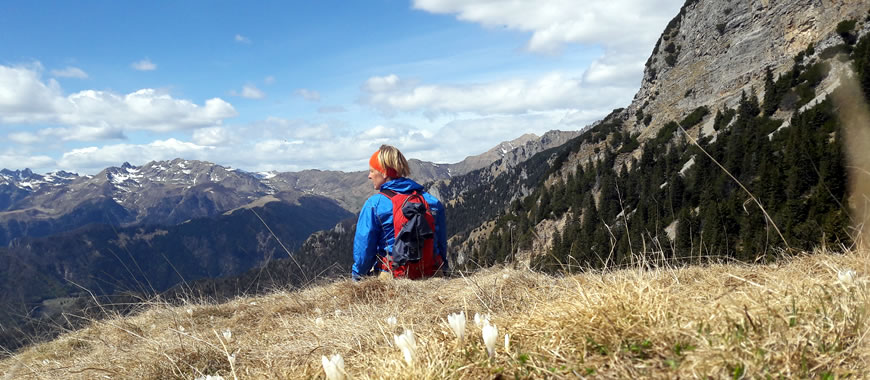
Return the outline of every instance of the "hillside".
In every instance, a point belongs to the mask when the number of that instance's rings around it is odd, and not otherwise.
[[[870,326],[867,319],[870,251],[855,251],[844,255],[819,252],[794,256],[769,265],[714,263],[690,267],[616,268],[559,278],[522,270],[494,268],[466,277],[413,282],[372,280],[356,283],[346,280],[295,291],[281,291],[257,298],[239,298],[221,305],[198,301],[174,307],[155,301],[142,305],[138,315],[93,321],[90,326],[0,360],[0,379],[89,378],[191,379],[217,375],[226,378],[325,378],[320,356],[342,355],[347,374],[354,378],[706,378],[863,378],[870,370]],[[490,360],[472,315],[486,313],[498,332],[493,356]],[[393,336],[412,329],[417,346],[411,364],[406,364]],[[466,338],[459,342],[445,320],[449,313],[466,312]],[[395,317],[395,327],[386,320]],[[503,335],[510,334],[508,346]]]
[[[840,20],[836,18],[867,13],[861,4],[842,4],[832,8],[801,8],[793,4],[779,4],[770,9],[733,2],[730,16],[744,22],[731,22],[721,5],[689,0],[663,34],[662,41],[682,38],[687,49],[708,48],[709,54],[683,58],[704,63],[707,78],[735,69],[714,59],[747,61],[752,51],[719,49],[736,41],[743,32],[753,36],[739,41],[749,47],[764,45],[764,60],[748,63],[740,69],[760,76],[760,82],[744,81],[736,102],[708,95],[690,111],[678,113],[679,119],[661,121],[669,114],[654,104],[641,113],[618,109],[577,137],[504,169],[498,163],[431,184],[429,189],[447,202],[451,260],[454,269],[473,270],[495,264],[519,262],[546,271],[581,271],[613,264],[630,264],[635,253],[655,248],[673,261],[692,262],[699,256],[714,256],[751,262],[775,261],[777,249],[812,250],[815,246],[851,247],[862,214],[849,194],[866,194],[865,187],[849,185],[848,178],[859,178],[865,163],[847,161],[846,151],[867,152],[866,147],[848,147],[861,136],[850,138],[845,126],[846,109],[859,108],[867,90],[868,24],[865,20]],[[353,226],[322,234],[307,243],[296,255],[315,258],[329,267],[324,273],[343,273],[341,267],[347,263]],[[267,267],[221,283],[226,286],[207,285],[222,297],[235,295],[255,278],[268,275],[264,289],[275,283],[299,283],[297,262],[273,262]],[[759,33],[779,41],[784,18],[811,19],[815,15],[835,25],[818,25],[800,21],[809,32],[798,41],[809,45],[791,57],[783,48],[758,37]],[[682,82],[685,78],[662,71],[656,80],[645,80],[639,100],[650,83]],[[857,78],[864,88],[851,93],[839,90],[843,78]],[[684,38],[691,30],[715,30],[697,41]],[[652,68],[667,55],[656,50],[650,64]],[[663,89],[658,98],[685,96]],[[835,104],[832,94],[849,99]],[[727,20],[720,34],[715,25]],[[707,18],[700,13],[717,10]]]
[[[125,294],[124,299],[149,297],[173,286],[204,278],[237,275],[278,258],[286,258],[289,250],[297,249],[311,233],[331,227],[341,220],[353,216],[332,201],[323,197],[303,196],[293,202],[276,200],[257,207],[247,208],[213,218],[200,218],[174,226],[156,226],[116,227],[109,225],[91,225],[69,233],[43,238],[20,239],[11,247],[0,247],[0,326],[0,346],[13,350],[25,343],[29,336],[45,334],[48,338],[56,329],[51,326],[58,324],[70,328],[78,325],[63,318],[63,312],[79,313],[96,296],[103,302]]]
[[[633,253],[655,247],[671,259],[689,261],[695,256],[721,256],[755,263],[775,259],[772,248],[810,250],[817,246],[850,247],[866,212],[862,213],[866,187],[851,187],[849,180],[862,181],[866,172],[866,146],[858,146],[852,141],[866,141],[866,106],[870,89],[870,42],[867,4],[842,2],[828,8],[817,4],[801,8],[802,1],[772,4],[741,1],[729,3],[689,0],[664,32],[659,43],[682,41],[683,54],[655,49],[649,64],[646,78],[634,102],[627,109],[619,109],[546,158],[550,167],[544,176],[518,194],[509,187],[492,187],[489,191],[513,196],[482,215],[498,215],[456,240],[457,263],[468,268],[518,260],[543,270],[576,270],[631,262]],[[798,40],[808,45],[790,56],[796,42],[778,43],[795,31],[784,26],[799,19],[806,31]],[[743,73],[739,82],[729,77],[737,70]]]
[[[523,136],[454,167],[414,161],[415,169],[447,206],[451,264],[462,276],[497,264],[523,269],[507,276],[523,279],[517,289],[498,288],[523,300],[508,309],[495,309],[504,325],[540,326],[525,316],[544,310],[558,315],[562,309],[547,298],[552,292],[561,303],[578,302],[569,281],[525,272],[530,269],[554,273],[594,273],[571,278],[574,283],[609,283],[627,275],[612,268],[706,264],[712,261],[754,263],[760,267],[730,266],[738,280],[763,289],[779,289],[754,297],[805,295],[792,287],[757,280],[791,265],[828,278],[840,268],[829,264],[827,273],[817,267],[842,260],[832,255],[777,264],[783,257],[817,250],[848,251],[861,245],[860,231],[866,225],[868,105],[870,90],[870,19],[866,2],[796,2],[688,0],[663,33],[650,58],[636,99],[581,132],[551,132],[539,139]],[[339,213],[308,239],[293,238],[291,259],[271,260],[278,248],[263,231],[256,231],[257,259],[221,272],[207,265],[194,266],[194,279],[227,274],[233,277],[184,282],[162,295],[162,302],[175,303],[198,297],[221,300],[266,293],[285,286],[305,286],[346,274],[354,225]],[[621,338],[602,343],[600,336],[554,335],[573,349],[565,352],[543,341],[526,346],[534,370],[553,368],[563,377],[559,366],[577,362],[598,364],[590,369],[607,377],[638,376],[638,368],[654,368],[651,356],[680,370],[685,346],[666,337],[647,338],[633,330],[675,318],[666,314],[638,321],[615,334]],[[756,346],[754,361],[730,350],[691,360],[701,373],[744,374],[762,362],[761,374],[787,368],[783,376],[817,374],[841,368],[826,361],[804,364],[864,341],[832,345],[817,336],[795,356],[779,357],[792,348]],[[286,188],[291,197],[314,193],[334,198],[343,208],[357,207],[371,191],[362,173],[310,172],[245,175],[253,190],[244,202],[232,197],[235,206],[259,207],[277,188]],[[8,271],[39,279],[42,294],[66,295],[74,285],[65,283],[67,273],[93,281],[86,288],[111,287],[125,279],[137,284],[134,266],[101,271],[112,278],[87,278],[74,264],[51,262],[52,281],[42,281],[41,271],[7,265]],[[161,215],[176,224],[191,215],[218,213],[211,185],[172,187],[176,197],[166,199]],[[454,279],[419,285],[349,285],[343,282],[301,292],[353,293],[341,302],[375,303],[377,292],[431,294],[438,285],[452,290],[467,283]],[[762,332],[755,319],[759,313],[788,310],[784,300],[768,300],[773,309],[743,310],[747,319],[736,332],[734,315],[718,337],[741,346],[749,325],[756,335]],[[183,263],[210,261],[196,246],[211,246],[206,224],[192,240],[180,235],[163,239],[162,251],[185,247]],[[102,248],[91,250],[87,239],[50,237],[43,240],[21,240],[29,246],[69,248],[79,257],[109,259]],[[422,375],[470,377],[482,376],[477,358],[466,350],[464,361]],[[504,299],[473,284],[499,285],[496,273],[470,276],[478,311]],[[716,288],[706,283],[693,290],[661,289],[664,294],[716,303],[710,289],[728,289],[738,286],[721,279]],[[128,179],[124,173],[111,178],[106,170],[99,207],[114,211],[115,219],[130,217],[107,197]],[[716,278],[715,266],[705,269],[660,269],[635,275],[668,274],[684,283],[683,273]],[[44,212],[22,192],[5,186],[2,204],[29,204],[28,212]],[[366,337],[347,331],[358,338],[355,352],[379,352]],[[852,267],[866,268],[864,252],[845,255]],[[159,290],[169,288],[174,268],[163,266],[157,271],[164,276]],[[366,331],[377,326],[376,321],[347,320],[345,324]],[[194,376],[181,367],[157,368],[155,373]],[[279,310],[280,314],[306,313],[305,301]],[[672,354],[647,352],[662,340],[672,347]],[[681,310],[679,304],[650,309],[643,303],[627,310]],[[843,359],[850,364],[867,355],[858,347]],[[278,293],[252,302],[271,304],[291,293]],[[867,297],[859,296],[848,310],[863,310]],[[823,302],[811,292],[793,303]],[[316,366],[283,365],[314,375]],[[704,367],[715,358],[733,358],[719,367]],[[670,327],[692,325],[703,336],[699,318]],[[8,171],[6,177],[31,178],[33,173]],[[70,214],[74,226],[90,207]],[[347,364],[382,366],[357,357]],[[146,261],[151,238],[139,242]],[[458,308],[455,300],[439,297],[439,304]],[[245,352],[274,357],[251,346]],[[219,358],[209,357],[217,370],[223,368]],[[793,315],[810,307],[791,305]],[[129,229],[125,236],[151,236]],[[573,313],[560,324],[582,319]],[[30,297],[22,301],[39,303],[44,297]],[[42,303],[35,313],[56,307]],[[202,308],[241,307],[236,303]],[[182,344],[179,357],[191,355]],[[248,215],[245,226],[259,223]],[[141,169],[119,168],[129,175]],[[741,299],[745,308],[759,304]],[[533,351],[539,345],[556,351]],[[62,328],[78,326],[67,319]],[[584,307],[603,311],[591,302]],[[130,330],[140,337],[147,330]],[[602,358],[587,356],[597,350]],[[173,364],[189,359],[168,359]]]

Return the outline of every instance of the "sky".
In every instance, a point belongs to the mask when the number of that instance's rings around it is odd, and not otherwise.
[[[676,15],[683,0],[480,0],[164,1],[82,1],[0,1],[0,168],[31,169],[41,174],[61,169],[87,175],[127,162],[138,166],[153,160],[197,159],[248,171],[297,171],[307,169],[355,171],[367,169],[367,159],[382,143],[397,146],[407,157],[440,163],[454,163],[527,133],[542,134],[550,130],[580,130],[616,108],[627,106],[640,86],[644,65],[667,22]]]

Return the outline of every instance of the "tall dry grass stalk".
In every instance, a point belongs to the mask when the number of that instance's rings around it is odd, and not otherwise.
[[[842,255],[822,253],[791,258],[772,265],[717,264],[698,267],[631,269],[577,275],[563,278],[509,269],[489,269],[469,277],[420,281],[367,280],[359,283],[341,281],[304,290],[236,300],[223,304],[193,304],[177,307],[156,304],[137,316],[96,321],[89,327],[0,360],[0,379],[90,379],[94,378],[189,379],[210,375],[244,379],[324,378],[322,356],[342,355],[347,373],[355,379],[404,378],[490,378],[497,376],[528,378],[725,378],[849,376],[860,379],[870,372],[870,338],[868,334],[870,254],[865,250]],[[501,335],[511,334],[509,350],[497,346],[493,358],[488,358],[479,327],[469,323],[467,338],[460,343],[446,321],[447,315],[462,311],[467,315],[488,314]],[[393,338],[406,329],[413,330],[417,347],[413,364],[406,363]],[[393,315],[398,320],[395,326],[384,322]]]
[[[870,248],[870,235],[867,231],[870,226],[870,108],[867,103],[863,101],[864,97],[854,75],[850,73],[849,75],[844,74],[840,76],[841,87],[833,93],[832,98],[839,109],[838,114],[843,124],[845,133],[844,137],[849,183],[849,200],[854,228],[854,240],[857,246],[862,249]]]

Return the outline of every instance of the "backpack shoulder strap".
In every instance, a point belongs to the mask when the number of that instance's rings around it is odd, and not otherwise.
[[[388,189],[382,189],[381,188],[380,193],[386,196],[391,199],[397,194],[395,191]]]

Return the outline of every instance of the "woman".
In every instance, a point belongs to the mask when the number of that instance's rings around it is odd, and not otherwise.
[[[399,253],[394,257],[394,245],[396,241],[396,226],[394,222],[394,209],[400,212],[405,198],[428,207],[431,218],[424,214],[419,220],[434,228],[434,236],[428,240],[429,248],[423,249],[423,259],[419,262],[426,262],[426,266],[446,272],[447,268],[446,220],[443,206],[439,200],[425,191],[422,186],[408,178],[410,171],[407,160],[397,148],[384,144],[371,157],[369,163],[370,167],[368,177],[377,193],[369,198],[362,207],[357,224],[354,243],[354,261],[352,273],[354,281],[370,274],[391,274],[396,277],[418,278],[432,275],[432,270],[426,270],[425,273],[410,268],[421,265],[412,260],[406,262]],[[396,220],[404,221],[408,212]],[[397,227],[404,232],[403,224]],[[399,251],[405,252],[405,248],[400,246]]]

